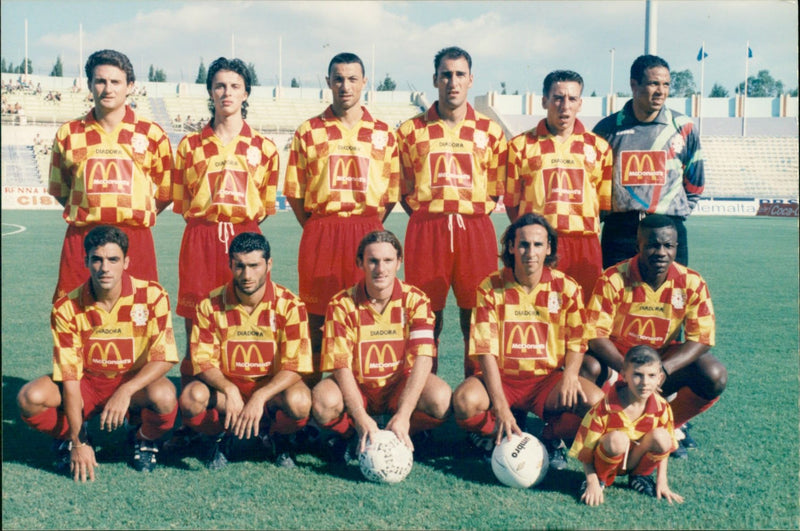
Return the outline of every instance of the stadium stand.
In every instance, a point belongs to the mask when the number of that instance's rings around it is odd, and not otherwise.
[[[2,147],[2,173],[4,186],[42,186],[43,181],[34,151],[34,146],[30,145],[4,145]]]

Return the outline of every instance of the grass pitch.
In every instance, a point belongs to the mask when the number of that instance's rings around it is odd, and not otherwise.
[[[672,505],[636,494],[625,487],[624,478],[606,491],[606,504],[595,509],[579,504],[576,494],[583,477],[581,465],[572,459],[567,471],[551,471],[541,486],[523,491],[500,486],[488,467],[467,450],[464,436],[451,420],[436,433],[432,458],[416,463],[408,479],[397,485],[376,485],[363,480],[357,466],[331,467],[312,455],[300,455],[297,470],[280,470],[251,453],[251,459],[232,463],[221,472],[208,472],[194,454],[164,464],[151,474],[139,474],[127,465],[128,450],[121,431],[99,434],[91,425],[100,465],[96,483],[78,484],[53,472],[49,438],[26,427],[19,419],[14,397],[26,381],[51,371],[50,303],[65,226],[59,212],[2,212],[2,350],[3,410],[2,524],[4,528],[341,528],[465,529],[512,528],[770,528],[793,529],[800,527],[800,447],[798,437],[798,227],[796,219],[691,218],[688,224],[692,267],[707,279],[717,314],[717,344],[713,351],[729,369],[729,385],[719,404],[697,419],[693,434],[702,446],[685,461],[670,461],[670,486],[687,499],[683,505]],[[297,292],[296,256],[301,230],[291,213],[282,212],[261,225],[273,247],[273,279]],[[161,280],[174,301],[177,293],[177,260],[183,221],[167,211],[159,217],[155,233]],[[439,373],[453,388],[461,382],[462,347],[455,304],[451,295],[446,313]],[[407,216],[395,212],[386,225],[403,238]],[[181,318],[174,321],[179,350],[186,344]],[[493,216],[499,234],[507,224],[505,216]],[[529,415],[528,429],[536,434],[539,422]],[[169,375],[178,383],[177,366]]]

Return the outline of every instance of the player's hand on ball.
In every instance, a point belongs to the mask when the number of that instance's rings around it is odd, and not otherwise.
[[[400,441],[404,443],[413,453],[414,447],[409,435],[410,425],[410,419],[403,417],[401,418],[399,415],[395,414],[390,420],[386,426],[386,430],[392,431]]]

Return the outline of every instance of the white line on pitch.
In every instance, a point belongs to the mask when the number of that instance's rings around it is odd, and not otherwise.
[[[23,226],[9,223],[2,223],[3,226],[17,227],[17,230],[13,231],[14,232],[3,233],[2,236],[7,236],[17,234],[25,231],[27,227]]]

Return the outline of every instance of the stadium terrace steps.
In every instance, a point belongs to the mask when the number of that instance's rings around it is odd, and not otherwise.
[[[166,132],[174,132],[173,125],[172,127],[173,122],[170,118],[162,97],[161,98],[149,97],[147,100],[150,106],[152,119],[163,127]]]
[[[2,177],[4,186],[41,186],[43,181],[41,177],[33,146],[9,145],[2,145]]]
[[[702,147],[705,159],[706,183],[703,196],[716,198],[745,197],[787,199],[798,200],[798,171],[799,167],[798,138],[778,137],[703,136]]]

